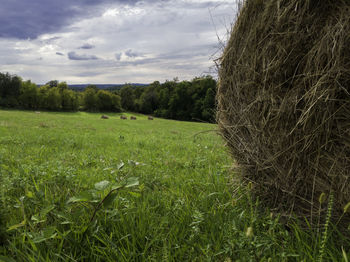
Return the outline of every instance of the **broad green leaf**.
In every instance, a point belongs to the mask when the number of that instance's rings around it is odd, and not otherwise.
[[[133,160],[128,160],[128,164],[132,166],[136,166],[137,164],[136,165],[137,162]]]
[[[26,225],[26,220],[24,219],[21,223],[10,226],[7,230],[8,231],[14,230],[18,228],[22,227]]]
[[[55,208],[55,205],[48,205],[50,206],[46,206],[43,210],[40,211],[40,216],[43,217],[45,216],[51,211]]]
[[[253,227],[248,227],[246,231],[246,236],[248,237],[252,237],[254,235],[253,231]]]
[[[69,220],[69,214],[64,213],[60,212],[55,212],[55,215],[59,218],[67,220]]]
[[[110,182],[106,180],[102,180],[104,181],[101,181],[95,184],[95,189],[98,190],[103,190],[107,188],[109,186]]]
[[[114,185],[111,190],[112,191],[114,191],[124,187],[124,185],[116,184],[118,185]]]
[[[26,195],[28,198],[33,198],[34,196],[33,192],[29,191],[28,192],[27,190]]]
[[[88,226],[83,226],[77,229],[78,230],[72,231],[76,234],[80,234],[85,232],[88,228]]]
[[[137,192],[134,192],[130,191],[129,194],[137,198],[141,197],[141,194]]]
[[[117,166],[118,171],[119,170],[123,168],[125,164],[124,163],[122,160]]]
[[[66,224],[70,224],[73,223],[69,220],[71,220],[69,217],[69,215],[62,213],[55,213],[55,215],[59,218],[65,220],[59,224],[65,225]]]
[[[52,226],[51,227],[47,227],[42,230],[43,234],[46,238],[53,238],[56,234],[57,236],[56,231],[56,227]]]
[[[78,196],[71,197],[68,201],[67,203],[69,204],[70,203],[82,202],[91,201],[93,200],[93,195],[88,191],[83,191],[85,192],[81,192]]]
[[[32,239],[32,240],[35,244],[40,243],[45,241],[46,239],[44,236],[40,235],[37,236]]]
[[[65,237],[71,233],[73,231],[69,230],[66,230],[68,231],[64,231],[63,233],[60,234],[64,237]]]
[[[128,160],[128,164],[132,166],[137,166],[141,165],[141,166],[145,165],[145,164],[132,160]]]
[[[56,229],[55,227],[46,227],[48,228],[44,228],[40,233],[37,233],[33,234],[33,243],[40,243],[45,241],[49,239],[55,238],[57,236]]]
[[[38,215],[36,214],[34,215],[32,215],[31,218],[32,221],[39,221],[40,220]]]
[[[139,185],[139,181],[137,177],[131,177],[126,180],[125,188],[129,188],[134,186],[138,186]]]
[[[111,193],[105,197],[103,201],[103,205],[105,208],[111,205],[111,203],[112,205],[117,196],[117,192],[113,192]]]
[[[46,221],[46,219],[41,217],[37,215],[32,215],[31,220],[34,221],[34,224],[42,223]]]

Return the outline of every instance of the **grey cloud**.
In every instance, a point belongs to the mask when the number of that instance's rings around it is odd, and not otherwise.
[[[122,57],[123,53],[126,57],[133,58],[144,58],[145,56],[145,55],[139,52],[133,51],[132,49],[128,49],[128,50],[124,52],[120,52],[115,54],[115,59],[118,61],[120,61]],[[140,59],[142,60],[134,61],[134,63],[140,62],[138,63],[143,63],[143,61],[147,61],[149,59]]]
[[[46,40],[47,42],[51,42],[62,38],[58,36],[54,36],[56,37],[52,37]]]
[[[114,55],[116,56],[115,57],[117,61],[120,61],[121,59],[122,53],[118,53]]]
[[[88,43],[85,44],[78,48],[81,49],[91,49],[95,48],[95,46]]]
[[[137,57],[136,53],[133,53],[132,50],[129,50],[124,53],[127,57],[134,58],[132,57]]]
[[[130,49],[124,52],[120,52],[115,54],[115,59],[118,61],[120,61],[123,54],[127,57],[132,58],[141,58],[146,57],[143,54],[132,50],[133,49]]]
[[[133,51],[131,50],[133,49],[130,49],[126,51],[125,52],[124,54],[128,57],[130,58],[143,57],[143,55],[137,52]]]
[[[82,77],[86,77],[97,76],[105,74],[103,73],[105,72],[91,71],[84,71],[86,72],[81,72],[76,75]]]
[[[97,60],[98,58],[98,57],[94,55],[78,54],[75,52],[73,51],[68,53],[68,58],[71,60]]]
[[[212,55],[216,52],[218,43],[216,35],[226,35],[228,26],[224,26],[226,22],[234,21],[235,16],[233,0],[212,1],[206,0],[173,0],[162,4],[162,0],[144,0],[133,6],[137,1],[103,0],[59,0],[0,0],[1,4],[0,13],[0,56],[2,61],[0,67],[7,71],[13,72],[39,83],[45,83],[47,79],[62,79],[69,82],[141,82],[157,80],[170,79],[177,75],[182,78],[191,78],[207,71],[212,64]],[[11,15],[10,9],[15,6],[22,6],[14,10]],[[62,60],[67,58],[65,65],[62,68]],[[88,45],[97,45],[93,50]],[[13,39],[1,38],[5,35]],[[38,57],[43,57],[42,61],[38,61]],[[27,40],[28,36],[32,38],[39,38]],[[24,38],[23,42],[17,38]]]
[[[141,0],[77,0],[73,1],[69,0],[62,0],[58,1],[54,0],[1,0],[0,17],[0,38],[12,38],[25,39],[29,38],[34,39],[40,35],[46,33],[58,32],[62,27],[71,23],[79,18],[98,14],[100,11],[97,6],[114,3],[120,3],[135,4]]]
[[[194,58],[199,57],[207,56],[207,54],[206,53],[202,53],[188,52],[189,53],[168,54],[161,54],[157,55],[154,57],[150,58],[146,58],[142,55],[143,58],[132,61],[121,61],[117,59],[120,62],[116,65],[121,67],[126,66],[136,66],[149,64],[162,63],[170,63],[168,64],[174,63],[178,60],[182,60],[189,61]],[[121,53],[120,53],[116,55],[116,59],[117,55],[121,55]],[[176,68],[180,70],[180,66]]]
[[[124,61],[119,64],[119,65],[123,66],[127,65],[136,66],[140,65],[151,64],[156,63],[161,61],[157,58],[145,58],[147,59],[142,59],[134,61]]]
[[[225,0],[227,1],[215,1],[197,2],[191,2],[193,3],[183,2],[183,4],[188,8],[192,8],[196,9],[201,8],[215,8],[222,4],[225,4],[229,1]]]
[[[56,37],[51,37],[51,38],[43,40],[42,43],[45,44],[50,44],[56,41],[57,40],[61,39],[61,37],[55,36]]]

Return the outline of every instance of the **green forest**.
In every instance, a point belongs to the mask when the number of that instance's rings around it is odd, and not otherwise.
[[[189,81],[179,81],[175,78],[174,80],[161,83],[157,81],[145,86],[140,86],[129,84],[125,84],[122,88],[115,90],[103,90],[94,85],[89,85],[81,92],[72,90],[66,82],[60,82],[56,80],[52,80],[44,85],[39,86],[29,80],[23,81],[21,77],[7,73],[0,73],[0,107],[5,108],[32,110],[63,111],[80,111],[80,110],[92,112],[120,112],[125,111],[134,112],[152,115],[159,117],[178,120],[197,121],[214,122],[216,86],[216,81],[212,76],[197,77]]]

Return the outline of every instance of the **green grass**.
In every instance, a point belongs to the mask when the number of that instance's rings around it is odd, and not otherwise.
[[[137,115],[137,121],[119,120],[119,114],[109,114],[110,120],[100,119],[101,114],[77,113],[59,113],[15,111],[1,110],[0,118],[0,261],[308,261],[315,261],[319,258],[322,233],[313,233],[296,225],[286,228],[259,203],[252,201],[247,188],[233,183],[235,174],[230,169],[231,161],[220,137],[215,132],[217,125],[156,119],[150,122],[145,115]],[[323,261],[342,261],[349,250],[349,242],[331,229],[323,250]]]

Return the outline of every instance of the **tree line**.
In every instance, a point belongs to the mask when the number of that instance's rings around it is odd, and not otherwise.
[[[18,76],[7,73],[0,73],[0,107],[7,108],[13,108],[33,110],[68,111],[74,111],[83,110],[93,112],[103,111],[116,112],[129,111],[153,115],[158,117],[181,120],[214,122],[215,97],[216,91],[216,80],[209,76],[195,78],[190,81],[182,81],[180,82],[176,79],[162,83],[156,81],[146,86],[134,86],[131,84],[126,84],[120,89],[111,91],[98,89],[95,85],[88,85],[82,92],[71,90],[66,82],[51,81],[44,85],[38,86],[30,81],[24,81]]]

